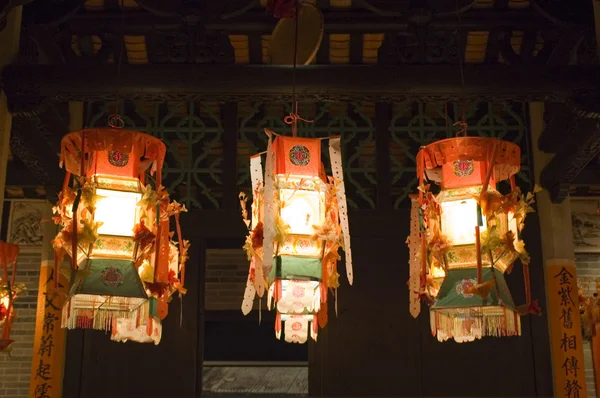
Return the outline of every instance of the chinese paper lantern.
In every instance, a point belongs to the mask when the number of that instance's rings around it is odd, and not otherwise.
[[[279,136],[272,140],[273,132],[265,130],[269,137],[264,177],[260,154],[252,157],[250,163],[253,189],[252,216],[250,222],[245,211],[246,197],[241,193],[244,220],[250,231],[245,246],[250,262],[250,270],[242,308],[244,314],[250,313],[255,295],[262,297],[266,290],[268,298],[267,304],[270,309],[273,300],[277,312],[275,328],[277,339],[284,332],[285,342],[306,343],[309,333],[316,340],[319,326],[324,327],[327,321],[327,290],[339,287],[337,269],[338,249],[342,248],[346,254],[346,270],[349,283],[353,282],[350,242],[346,201],[343,180],[339,138],[330,138],[329,149],[334,177],[326,177],[321,160],[321,140],[315,139]]]
[[[409,282],[411,298],[410,311],[416,318],[420,309],[419,300],[423,298],[430,306],[431,331],[441,342],[451,338],[458,342],[466,342],[486,336],[513,336],[521,334],[520,314],[538,313],[537,303],[531,301],[529,290],[529,257],[520,238],[526,214],[532,211],[533,195],[523,196],[515,184],[514,175],[520,170],[520,148],[512,143],[491,138],[469,137],[458,137],[435,142],[420,149],[417,158],[417,173],[419,180],[419,196],[413,198],[411,233],[409,239],[411,276]],[[510,272],[517,258],[524,266],[527,303],[519,308],[515,305],[504,277],[504,272]],[[511,192],[503,196],[497,189],[497,182],[510,180]],[[430,190],[431,185],[424,182],[426,178],[440,184],[441,191],[435,197]]]
[[[0,279],[0,326],[2,329],[2,334],[0,340],[0,352],[5,352],[10,354],[14,340],[10,339],[10,333],[13,322],[16,317],[14,306],[14,301],[21,292],[26,289],[24,285],[15,283],[17,260],[19,252],[19,247],[13,244],[0,241],[0,264],[2,267],[3,275]],[[11,269],[10,275],[9,268]]]
[[[62,138],[61,163],[67,172],[58,205],[54,209],[55,221],[63,227],[53,242],[56,253],[56,273],[61,258],[67,253],[72,259],[73,276],[68,299],[63,309],[62,326],[69,328],[77,327],[112,330],[113,340],[119,340],[119,329],[128,330],[132,323],[136,329],[145,325],[150,340],[157,343],[154,326],[167,316],[169,297],[175,292],[186,293],[183,287],[189,242],[182,239],[178,215],[187,209],[174,201],[170,202],[168,193],[161,184],[161,175],[166,149],[161,140],[143,133],[112,128],[98,128],[71,133]],[[177,241],[171,243],[170,216],[176,219]],[[152,175],[156,176],[154,184],[150,184]]]

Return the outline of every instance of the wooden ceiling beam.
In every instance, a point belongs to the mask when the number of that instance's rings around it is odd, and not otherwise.
[[[139,11],[127,13],[105,11],[100,12],[76,14],[64,23],[73,34],[87,35],[98,34],[98,32],[122,32],[132,35],[143,34],[156,30],[175,30],[184,25],[182,17],[157,17],[148,12]],[[430,29],[484,31],[492,29],[515,30],[538,30],[555,29],[554,25],[526,9],[521,10],[511,10],[469,11],[459,19],[454,16],[433,16],[429,21],[422,23]],[[344,11],[333,11],[323,10],[325,33],[374,33],[404,31],[415,24],[412,15],[396,16],[379,16],[369,12],[348,10]],[[217,18],[208,19],[203,22],[206,29],[220,31],[230,34],[270,34],[277,23],[276,19],[263,12],[248,12],[239,17],[227,19]]]
[[[461,98],[467,100],[502,99],[548,101],[562,102],[577,92],[590,92],[600,87],[600,66],[568,66],[555,68],[537,67],[512,67],[505,65],[464,65],[464,86],[457,65],[406,65],[390,66],[368,65],[312,65],[299,67],[296,74],[298,100],[307,101],[335,101],[351,99],[376,101],[416,99],[437,101]],[[3,87],[9,99],[9,107],[13,112],[29,105],[37,105],[47,98],[62,101],[108,100],[113,99],[117,90],[122,98],[156,100],[200,99],[230,101],[249,99],[289,100],[292,92],[292,67],[265,65],[203,65],[181,64],[177,65],[121,65],[119,79],[116,65],[101,65],[88,67],[49,65],[12,65],[4,69],[2,76]]]

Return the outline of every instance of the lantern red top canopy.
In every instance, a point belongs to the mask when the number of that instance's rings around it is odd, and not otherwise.
[[[64,136],[61,142],[61,148],[60,163],[69,173],[82,176],[82,161],[80,149],[83,147],[83,152],[92,156],[85,160],[86,169],[84,174],[86,175],[93,170],[92,174],[97,173],[136,178],[144,173],[139,173],[140,159],[144,158],[150,162],[156,162],[151,170],[156,172],[158,186],[161,181],[161,172],[166,154],[166,146],[160,139],[141,132],[131,131],[115,128],[94,128],[70,133]],[[122,160],[114,157],[125,156],[131,157],[125,166],[115,166],[110,163],[117,163]],[[93,157],[94,152],[99,152],[98,156]],[[108,156],[99,156],[103,152]],[[109,152],[113,152],[115,156],[110,156]],[[108,163],[100,159],[109,159]]]
[[[442,189],[449,189],[484,184],[490,167],[492,168],[489,182],[492,186],[496,182],[509,179],[520,170],[521,154],[520,147],[514,143],[493,138],[479,137],[456,137],[435,142],[421,148],[417,156],[417,175],[422,179],[425,171],[442,167]],[[463,160],[472,161],[472,170],[467,173],[457,173],[453,168],[460,167]]]

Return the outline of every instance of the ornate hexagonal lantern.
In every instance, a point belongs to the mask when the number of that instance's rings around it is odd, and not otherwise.
[[[161,184],[161,175],[166,149],[163,141],[143,133],[113,128],[97,128],[70,133],[62,139],[61,163],[67,171],[63,189],[59,196],[59,203],[54,209],[56,222],[63,227],[53,242],[56,253],[56,273],[61,258],[67,253],[72,259],[72,272],[69,296],[63,309],[62,326],[68,328],[87,327],[112,331],[113,340],[131,340],[136,341],[135,337],[123,337],[129,330],[144,327],[150,339],[145,337],[137,340],[159,342],[160,321],[168,314],[168,298],[175,292],[185,293],[183,286],[189,242],[182,239],[179,223],[179,213],[187,210],[175,201],[170,202],[168,193]],[[170,216],[175,216],[178,241],[171,243]],[[152,175],[157,176],[151,185]]]
[[[286,136],[278,136],[272,141],[273,132],[265,130],[269,137],[264,178],[260,154],[252,157],[250,163],[253,188],[252,214],[251,221],[247,218],[245,194],[240,194],[244,219],[250,231],[244,246],[251,264],[242,310],[246,315],[252,308],[255,294],[261,297],[268,291],[268,308],[274,301],[277,312],[275,330],[278,339],[284,330],[285,341],[295,343],[306,343],[309,333],[316,340],[319,326],[324,327],[327,321],[327,290],[339,287],[337,268],[338,251],[340,247],[346,252],[346,269],[348,280],[352,285],[352,269],[347,209],[343,181],[339,138],[330,138],[330,155],[334,177],[326,177],[321,158],[321,140]]]
[[[520,238],[526,214],[532,210],[533,195],[522,196],[513,176],[520,170],[520,148],[515,144],[497,139],[476,137],[457,137],[436,142],[421,148],[417,157],[417,174],[419,178],[419,196],[413,198],[411,233],[409,238],[411,273],[411,313],[416,317],[419,312],[419,298],[427,301],[430,306],[431,331],[441,342],[451,338],[458,342],[467,342],[486,336],[512,336],[521,334],[520,314],[537,312],[537,304],[531,302],[529,291],[529,257]],[[523,263],[527,289],[527,305],[516,308],[504,276],[504,272],[510,272],[517,258]],[[503,196],[497,189],[497,183],[505,180],[510,181],[511,192]],[[435,197],[430,190],[430,184],[425,184],[425,179],[439,183],[441,190]]]
[[[0,266],[3,272],[2,276],[0,276],[0,327],[2,330],[0,338],[0,352],[5,352],[10,355],[13,341],[10,337],[11,328],[16,315],[14,305],[14,301],[17,297],[26,287],[22,284],[16,284],[15,279],[17,271],[17,260],[19,252],[19,247],[13,244],[0,241]]]

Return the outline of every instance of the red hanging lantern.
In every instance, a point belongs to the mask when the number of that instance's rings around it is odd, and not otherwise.
[[[413,198],[411,233],[408,241],[410,249],[410,311],[415,318],[420,311],[419,300],[425,300],[430,306],[431,330],[440,342],[451,338],[458,342],[467,342],[486,336],[512,336],[521,334],[520,315],[540,312],[536,302],[531,300],[529,288],[529,256],[520,237],[526,215],[532,211],[533,194],[522,195],[515,183],[515,175],[520,169],[520,148],[513,143],[492,138],[474,137],[457,137],[435,142],[421,148],[417,156],[417,175],[419,179],[419,195]],[[526,304],[516,307],[503,275],[511,271],[517,259],[523,264],[526,289]],[[511,192],[503,196],[497,189],[497,182],[510,180]],[[441,190],[436,196],[430,190],[430,185],[425,183],[426,177],[440,184]]]
[[[184,294],[185,266],[189,242],[183,240],[179,223],[179,214],[187,209],[171,200],[162,183],[161,173],[166,152],[165,144],[159,139],[143,133],[115,128],[96,128],[71,133],[62,138],[61,163],[67,171],[64,186],[54,211],[57,215],[54,220],[63,227],[53,242],[56,253],[55,274],[60,260],[67,253],[72,259],[72,270],[76,275],[63,311],[62,326],[70,328],[85,327],[112,331],[113,340],[151,341],[157,344],[160,340],[160,321],[167,316],[169,297],[176,292]],[[177,241],[171,242],[170,217],[175,217]],[[129,329],[145,330],[148,337],[136,339]],[[154,186],[148,182],[156,176]]]
[[[0,341],[0,352],[5,352],[10,355],[13,341],[10,337],[11,328],[16,315],[14,308],[14,302],[17,297],[26,287],[22,284],[16,284],[15,280],[17,269],[17,262],[19,251],[19,247],[13,244],[0,241],[0,264],[3,271],[3,275],[0,279],[0,326],[2,330]]]

